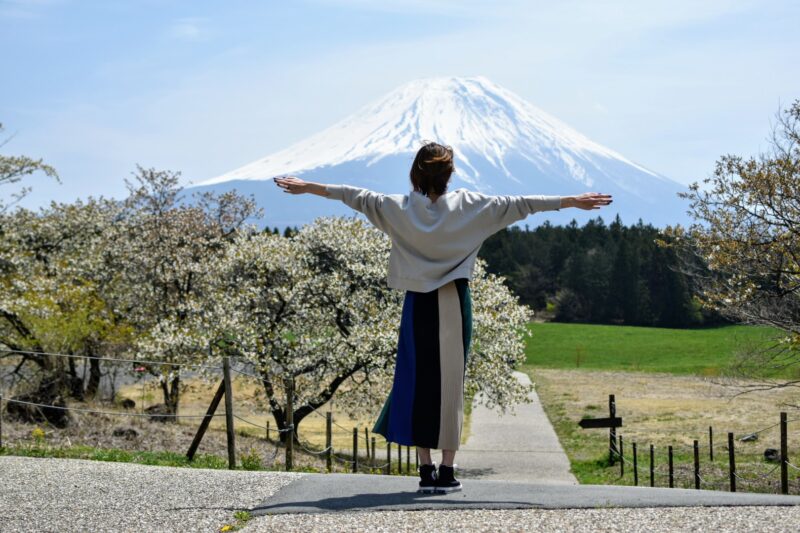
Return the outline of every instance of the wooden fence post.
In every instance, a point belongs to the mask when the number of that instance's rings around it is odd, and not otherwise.
[[[225,390],[226,427],[227,437],[228,457],[229,469],[236,469],[235,442],[234,421],[233,412],[233,398],[229,356],[225,355],[223,359],[223,374]]]
[[[709,458],[710,462],[714,462],[713,443],[713,430],[712,426],[709,426]]]
[[[781,490],[782,494],[788,494],[788,459],[787,416],[787,412],[780,412],[780,459],[781,463],[780,467],[781,471]]]
[[[633,459],[634,479],[634,485],[638,487],[638,470],[637,447],[637,443],[633,441],[632,446]]]
[[[612,426],[609,430],[609,462],[612,467],[614,463],[614,454],[616,446],[616,429]],[[609,416],[612,420],[616,415],[615,399],[615,395],[611,394],[609,397]]]
[[[619,445],[620,467],[620,477],[624,477],[624,463],[625,463],[624,459],[623,438],[621,434],[619,436]]]
[[[326,414],[326,466],[329,473],[332,472],[332,412],[328,411]]]
[[[410,474],[410,445],[407,445],[406,452],[406,475]]]
[[[287,435],[285,455],[285,468],[287,472],[293,469],[293,439],[294,435],[293,412],[293,403],[294,389],[293,376],[285,378],[285,386],[287,395],[286,402]]]
[[[269,442],[270,438],[270,422],[268,419],[266,422],[266,438]]]
[[[728,444],[729,466],[730,490],[732,492],[736,492],[736,469],[735,458],[734,439],[734,435],[731,431],[728,434]]]
[[[358,473],[358,431],[357,427],[353,427],[353,465],[352,469],[353,473]]]
[[[699,448],[699,444],[698,440],[694,440],[693,443],[694,467],[694,477],[695,489],[700,489],[700,479]]]
[[[371,436],[371,451],[372,465],[375,466],[376,461],[376,457],[375,450],[376,440],[375,436]]]
[[[672,445],[668,445],[668,457],[669,487],[674,489],[674,480],[673,457],[673,449]]]
[[[653,487],[655,486],[654,457],[654,446],[652,443],[650,446],[650,462],[649,466],[650,470],[650,486]]]
[[[364,433],[365,439],[365,445],[366,457],[369,461],[370,457],[370,449],[369,434],[369,430],[366,426],[365,429]]]
[[[402,473],[402,445],[398,443],[397,446],[398,469],[397,471],[400,476]]]
[[[386,471],[386,475],[390,475],[391,473],[391,444],[387,439],[387,460]]]

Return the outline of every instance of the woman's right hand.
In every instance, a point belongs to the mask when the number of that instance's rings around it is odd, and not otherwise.
[[[275,184],[284,189],[284,192],[292,194],[303,194],[309,192],[309,185],[311,184],[303,180],[294,176],[281,176],[274,178]]]

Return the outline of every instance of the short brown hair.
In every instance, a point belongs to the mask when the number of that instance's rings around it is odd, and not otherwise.
[[[431,192],[437,195],[444,194],[451,176],[455,170],[453,152],[453,148],[434,142],[427,142],[417,153],[410,171],[410,179],[415,191],[419,191],[428,197]]]

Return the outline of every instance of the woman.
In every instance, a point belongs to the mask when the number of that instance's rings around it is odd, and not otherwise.
[[[521,195],[517,196],[492,196],[463,189],[447,191],[454,168],[453,148],[430,141],[417,152],[409,174],[413,190],[407,194],[384,194],[346,185],[324,185],[290,177],[275,178],[276,184],[290,194],[309,193],[340,201],[365,215],[369,221],[391,238],[392,245],[389,262],[388,287],[405,290],[393,386],[373,430],[391,442],[417,447],[420,460],[419,492],[449,492],[461,489],[461,483],[454,477],[453,462],[460,443],[463,417],[463,387],[472,329],[469,283],[480,246],[488,236],[535,212],[570,207],[592,210],[612,202],[611,195],[592,192],[574,196]],[[438,470],[431,457],[431,449],[442,449],[442,460]]]

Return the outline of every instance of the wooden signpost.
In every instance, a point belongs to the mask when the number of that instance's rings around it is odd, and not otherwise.
[[[609,417],[605,418],[584,418],[579,421],[579,426],[584,429],[601,428],[609,428],[609,464],[614,465],[614,454],[616,450],[616,427],[622,427],[622,419],[616,416],[615,396],[613,394],[609,396]]]
[[[583,419],[578,422],[580,426],[585,429],[597,428],[601,428],[622,427],[622,419],[618,417],[613,418],[593,418]]]

